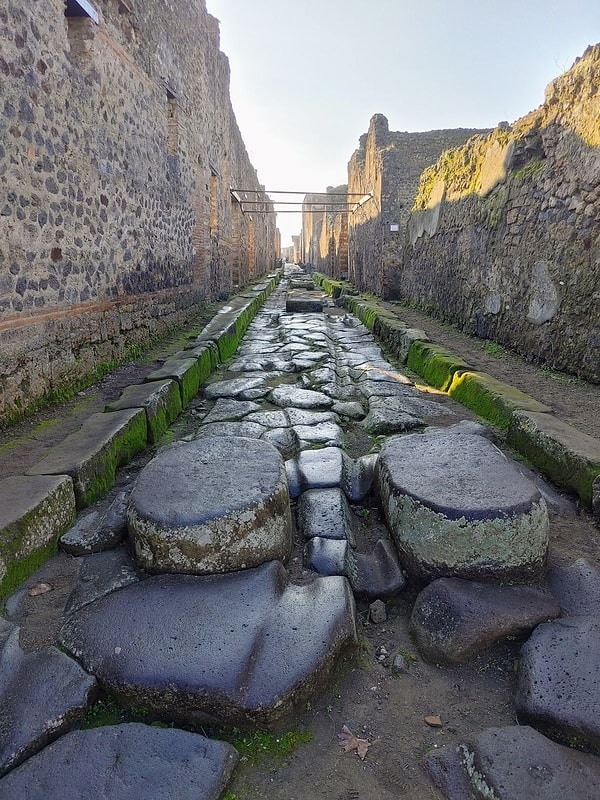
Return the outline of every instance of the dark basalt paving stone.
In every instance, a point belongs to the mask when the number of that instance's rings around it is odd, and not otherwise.
[[[378,454],[370,454],[353,460],[338,447],[326,447],[316,450],[305,450],[296,457],[285,462],[287,476],[291,497],[297,497],[303,492],[309,489],[341,487],[351,502],[361,502],[367,495],[373,486],[375,466],[377,462]]]
[[[215,382],[208,385],[203,389],[204,397],[208,399],[227,398],[255,399],[261,395],[259,394],[254,397],[248,397],[248,392],[263,392],[263,396],[267,395],[269,390],[264,388],[264,377],[254,377],[237,378],[229,380]]]
[[[165,448],[141,471],[131,495],[128,512],[128,525],[138,563],[148,572],[178,572],[206,574],[244,569],[275,559],[286,561],[290,556],[292,542],[291,515],[286,474],[282,457],[272,445],[256,439],[223,435],[201,437],[191,442],[178,443]],[[215,426],[237,426],[245,423],[214,423]]]
[[[144,576],[138,569],[132,557],[126,549],[122,548],[112,550],[92,555],[84,559],[79,572],[79,580],[68,599],[65,608],[65,614],[69,614],[96,600],[105,595],[141,580]]]
[[[203,424],[213,423],[227,421],[237,421],[260,409],[260,405],[252,401],[247,401],[224,398],[218,398],[214,406],[202,420]]]
[[[317,445],[329,447],[342,447],[344,440],[344,434],[339,425],[331,422],[326,422],[313,425],[300,425],[294,426],[294,430],[300,442],[303,442],[303,449]]]
[[[79,723],[84,717],[89,703],[93,702],[97,689],[96,680],[82,669],[77,662],[53,647],[47,647],[34,653],[25,653],[19,647],[19,628],[0,618],[0,775],[4,774],[49,743]],[[0,797],[11,797],[3,792],[4,782],[0,782]],[[13,796],[28,798],[27,794]]]
[[[539,800],[598,800],[600,784],[600,759],[554,743],[529,726],[513,726],[502,728],[492,728],[465,738],[457,747],[445,747],[426,759],[426,769],[429,776],[447,800]]]
[[[456,578],[440,578],[427,586],[417,597],[410,620],[410,629],[421,655],[432,663],[460,663],[483,651],[495,642],[509,635],[521,635],[530,631],[539,624],[559,616],[560,608],[555,598],[537,589],[527,586],[498,587],[493,585],[471,582]]]
[[[519,720],[534,726],[547,735],[560,741],[570,741],[575,737],[579,743],[585,743],[596,749],[600,749],[600,678],[598,670],[598,655],[600,651],[600,618],[583,616],[560,619],[538,626],[522,649],[519,667],[518,687],[515,701]]]
[[[214,719],[236,724],[269,725],[301,705],[318,689],[344,649],[356,642],[354,605],[349,585],[344,578],[320,578],[304,586],[289,585],[285,568],[278,562],[270,562],[254,569],[217,576],[162,575],[127,587],[81,609],[66,621],[59,638],[68,651],[76,654],[85,669],[96,675],[104,687],[123,702],[147,707],[166,717],[186,721]]]
[[[322,575],[342,575],[348,578],[354,594],[369,599],[390,597],[399,593],[406,586],[406,580],[402,572],[393,544],[382,539],[378,540],[371,554],[356,553],[347,541],[314,537],[306,544],[304,552],[304,566]]]
[[[286,301],[286,305],[285,309],[287,313],[322,313],[324,306],[323,300],[309,297],[288,297]]]
[[[406,408],[401,398],[399,403],[391,402],[399,398],[373,397],[369,401],[369,412],[361,422],[361,426],[372,436],[391,434],[411,430],[425,425],[424,420],[412,414]]]
[[[202,423],[197,432],[194,438],[198,439],[204,437],[242,437],[259,439],[267,431],[264,427],[255,423],[242,420],[234,422],[218,422],[206,424]]]
[[[129,492],[123,491],[118,494],[104,515],[94,511],[78,519],[74,526],[61,537],[59,542],[61,549],[72,555],[78,556],[96,553],[116,547],[122,542],[127,532],[127,521],[126,514]]]
[[[0,798],[6,800],[102,800],[217,800],[222,794],[239,759],[237,751],[226,743],[208,739],[198,734],[131,723],[69,733],[21,766],[0,782]]]
[[[416,434],[391,437],[383,446],[378,459],[376,483],[388,525],[393,535],[403,564],[416,578],[461,577],[474,580],[511,581],[523,582],[538,578],[543,571],[548,544],[548,515],[545,503],[537,487],[523,476],[512,462],[485,438],[451,433],[430,436]]]
[[[269,396],[270,401],[275,405],[286,408],[291,407],[305,409],[330,408],[333,404],[333,400],[325,394],[311,390],[298,388],[293,386],[282,385],[272,390]]]
[[[292,428],[273,428],[262,433],[261,440],[269,443],[275,447],[282,455],[286,459],[293,457],[300,451],[300,443],[296,434]]]
[[[344,540],[353,544],[355,539],[353,515],[344,493],[338,488],[327,488],[325,489],[311,489],[303,493],[298,500],[298,528],[304,538],[309,539],[317,536],[322,538]]]
[[[555,567],[549,571],[546,582],[549,589],[557,599],[564,615],[577,616],[595,616],[600,618],[600,571],[597,566],[584,558],[580,558],[568,567]]]

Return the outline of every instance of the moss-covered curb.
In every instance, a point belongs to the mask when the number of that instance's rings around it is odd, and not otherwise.
[[[353,295],[357,294],[357,290],[352,284],[347,281],[336,279],[319,272],[312,272],[311,276],[315,283],[321,287],[328,295],[336,299],[344,295]]]
[[[148,442],[152,444],[156,443],[168,428],[171,423],[175,421],[182,410],[181,394],[178,383],[174,380],[166,379],[165,380],[128,386],[123,390],[119,399],[107,405],[105,411],[114,411],[138,407],[143,408],[146,414],[148,429]]]
[[[414,341],[409,349],[407,357],[407,366],[426,380],[428,384],[447,393],[457,372],[470,370],[471,366],[455,355],[441,346],[425,341]]]
[[[600,441],[581,432],[550,414],[517,411],[512,416],[508,434],[508,443],[557,484],[570,489],[577,493],[585,504],[591,507],[594,481],[600,473]]]
[[[73,524],[76,515],[75,498],[72,479],[66,476],[15,476],[0,481],[0,597],[8,595],[55,552],[58,538]]]

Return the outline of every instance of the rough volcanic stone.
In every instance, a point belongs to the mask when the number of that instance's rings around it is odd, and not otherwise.
[[[316,536],[331,539],[346,540],[353,545],[355,539],[353,515],[345,495],[338,487],[320,489],[310,489],[301,494],[298,501],[298,528],[304,538],[309,539]]]
[[[553,567],[548,573],[546,583],[549,589],[557,599],[560,604],[563,615],[576,616],[596,616],[600,618],[600,571],[596,565],[584,558],[580,558],[568,567]]]
[[[527,586],[500,587],[467,581],[457,578],[441,578],[434,581],[421,591],[415,602],[410,621],[410,629],[421,655],[432,663],[460,663],[483,651],[495,642],[509,635],[521,635],[530,631],[540,623],[559,616],[560,608],[555,598],[537,589]]]
[[[12,589],[14,584],[11,574],[16,565],[29,560],[31,564],[29,575],[45,558],[48,550],[54,547],[58,537],[75,521],[75,498],[72,478],[65,476],[15,476],[0,480],[0,588]]]
[[[282,410],[273,410],[271,411],[257,411],[248,415],[245,421],[256,423],[268,428],[284,428],[290,426],[290,422],[286,411]]]
[[[270,392],[269,399],[275,405],[286,408],[312,409],[323,408],[328,408],[332,406],[334,402],[331,397],[319,392],[287,385],[281,385]]]
[[[600,523],[600,475],[596,477],[592,485],[592,511],[594,516],[596,520]]]
[[[349,549],[347,555],[347,572],[355,595],[369,599],[380,598],[388,598],[396,595],[405,588],[406,582],[396,550],[391,542],[380,538],[374,546],[372,553],[367,554],[355,552]]]
[[[226,398],[218,398],[214,406],[206,416],[202,420],[203,424],[213,423],[227,421],[236,421],[246,417],[253,412],[258,411],[261,407],[259,404],[252,401],[245,401]]]
[[[347,541],[320,537],[313,537],[305,544],[303,561],[306,568],[312,570],[320,575],[329,576],[347,576],[347,554],[349,546]]]
[[[247,438],[207,436],[188,443],[179,443],[163,449],[141,472],[131,495],[128,512],[128,523],[138,563],[149,572],[181,572],[205,574],[243,569],[274,559],[287,560],[291,551],[292,537],[290,504],[284,462],[277,450],[269,443]]]
[[[168,575],[156,576],[103,597],[69,617],[59,634],[62,644],[78,657],[85,669],[96,675],[109,692],[125,702],[147,707],[171,718],[187,721],[214,719],[236,724],[268,725],[305,703],[320,687],[342,650],[356,642],[354,602],[347,581],[342,578],[321,578],[303,586],[289,585],[286,570],[280,562],[269,562],[254,569],[213,576]]]
[[[89,703],[93,701],[97,688],[96,680],[82,669],[76,662],[52,646],[33,653],[25,653],[19,647],[19,627],[0,619],[0,760],[0,775],[4,774],[50,742],[72,728],[84,718]],[[3,781],[0,785],[0,797],[10,797],[3,793]]]
[[[245,377],[211,383],[203,389],[204,396],[208,399],[227,398],[241,397],[243,399],[256,399],[247,397],[248,391],[252,390],[260,392],[264,390],[264,395],[268,394],[268,390],[264,388],[264,377]]]
[[[269,443],[278,449],[284,458],[290,458],[297,454],[300,449],[300,444],[296,432],[291,428],[284,428],[274,428],[266,431],[261,435],[261,440]]]
[[[598,675],[598,654],[600,650],[600,618],[582,616],[560,619],[538,626],[522,649],[519,667],[518,687],[515,701],[519,720],[534,726],[550,737],[569,742],[575,738],[598,749],[600,745],[600,681]]]
[[[65,608],[65,614],[69,614],[109,593],[141,580],[142,576],[129,552],[123,548],[116,549],[91,555],[84,559],[80,569],[78,582],[68,598]]]
[[[369,454],[360,457],[354,461],[347,455],[343,453],[343,465],[344,469],[343,482],[343,488],[346,495],[351,502],[357,503],[362,502],[369,493],[373,487],[376,463],[377,465],[378,454]]]
[[[60,548],[74,556],[87,555],[116,547],[124,538],[127,532],[127,521],[126,514],[129,492],[123,491],[114,499],[106,513],[103,515],[97,511],[93,511],[77,520],[74,526],[60,538]]]
[[[425,424],[423,419],[415,415],[408,410],[403,397],[371,397],[369,401],[369,412],[361,422],[361,426],[371,435],[385,435],[414,429]]]
[[[385,604],[382,600],[378,599],[369,604],[369,619],[372,623],[377,624],[384,623],[387,619],[387,612]]]
[[[166,360],[160,368],[148,374],[145,378],[145,382],[161,381],[166,379],[170,379],[176,381],[179,387],[182,406],[186,408],[198,392],[202,375],[201,365],[197,359],[184,357],[179,359],[173,358]]]
[[[528,726],[512,726],[503,728],[491,728],[462,740],[458,746],[446,747],[429,756],[426,761],[426,771],[447,800],[530,800],[597,800],[600,781],[600,760],[593,756],[556,744]]]
[[[243,420],[233,422],[217,422],[206,424],[202,423],[195,437],[197,439],[203,437],[225,437],[229,438],[234,437],[260,438],[267,431],[263,426]]]
[[[384,445],[378,458],[376,483],[388,525],[394,537],[402,562],[411,573],[420,578],[449,576],[500,581],[522,581],[537,578],[543,570],[548,544],[548,516],[545,503],[538,489],[494,446],[482,437],[449,433],[432,436],[416,434],[392,437]]]
[[[318,411],[294,408],[288,408],[286,412],[290,425],[295,426],[310,426],[330,422],[335,423],[339,423],[339,418],[331,411]]]
[[[366,412],[360,403],[355,401],[341,401],[334,403],[332,410],[341,416],[355,420],[362,420],[366,416]]]
[[[344,440],[344,435],[342,430],[337,424],[330,422],[325,422],[313,425],[298,425],[294,426],[294,430],[299,440],[308,446],[321,445],[329,447],[342,447]]]
[[[341,487],[343,478],[343,463],[342,452],[339,448],[328,447],[316,450],[307,450],[302,452],[295,458],[285,462],[290,493],[291,497],[297,497],[305,490],[315,488]]]
[[[286,300],[286,304],[285,311],[289,313],[322,313],[324,308],[323,300],[309,297],[288,297]]]
[[[33,800],[116,800],[198,800],[219,800],[239,759],[236,749],[228,744],[185,731],[131,723],[80,731],[73,731],[51,745],[0,781],[0,797]]]
[[[44,458],[28,471],[28,475],[68,475],[72,477],[78,509],[85,507],[104,495],[113,486],[117,468],[128,463],[134,456],[147,446],[147,424],[144,409],[129,409],[115,412],[94,414],[87,418],[80,430],[69,435]]]

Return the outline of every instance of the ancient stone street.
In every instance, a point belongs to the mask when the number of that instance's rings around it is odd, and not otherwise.
[[[133,457],[131,424],[138,416],[156,419],[158,407],[168,408],[171,384],[186,392],[188,352],[200,359],[220,347],[217,332],[231,326],[227,310],[143,384],[123,390],[122,397],[29,470],[31,487],[50,498],[37,504],[32,536],[48,525],[66,526],[106,480],[117,487],[92,508],[83,508],[60,542],[76,568],[58,627],[44,647],[22,645],[67,557],[53,558],[7,601],[0,639],[0,697],[3,709],[0,755],[0,798],[59,798],[63,785],[55,773],[69,763],[68,797],[105,797],[161,797],[220,797],[239,757],[231,746],[215,739],[237,729],[291,729],[325,699],[360,659],[361,640],[401,624],[409,649],[382,643],[375,652],[376,689],[384,673],[400,693],[426,670],[469,669],[469,661],[482,665],[498,651],[528,638],[515,681],[502,679],[506,692],[491,726],[438,725],[451,747],[424,761],[430,780],[417,774],[419,759],[406,768],[412,798],[438,797],[436,785],[447,798],[484,797],[479,788],[488,779],[508,788],[501,798],[521,798],[512,774],[540,769],[539,758],[552,760],[552,773],[539,772],[544,797],[590,798],[589,781],[600,783],[600,761],[564,748],[572,740],[593,751],[600,741],[595,663],[600,647],[597,624],[600,571],[587,561],[551,572],[545,584],[546,560],[556,514],[572,514],[573,505],[497,447],[495,433],[444,394],[422,387],[384,356],[379,344],[358,319],[289,267],[285,277],[255,316],[239,346],[182,406],[186,409],[148,439],[158,445],[119,473],[114,471]],[[88,730],[98,695],[173,727],[161,729],[131,721]],[[99,456],[110,448],[112,424],[123,456],[106,464]],[[373,774],[370,796],[392,797]],[[394,722],[380,702],[366,713]],[[580,605],[582,580],[596,602]],[[145,768],[150,758],[161,778],[149,780]],[[522,729],[501,705],[513,702]],[[240,778],[234,778],[235,796],[247,798]],[[313,797],[283,790],[273,797]],[[424,699],[413,684],[415,705]],[[574,665],[568,654],[582,650]]]

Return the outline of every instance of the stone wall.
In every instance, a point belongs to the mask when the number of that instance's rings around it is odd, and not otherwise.
[[[348,261],[348,213],[344,210],[337,210],[336,206],[347,204],[347,184],[334,187],[327,187],[326,192],[321,194],[310,194],[305,196],[303,201],[302,236],[303,251],[302,260],[318,271],[337,278],[347,277]],[[314,208],[325,201],[331,204],[325,211],[307,213],[306,209],[310,207]]]
[[[547,86],[544,105],[512,125],[504,124],[490,133],[470,140],[464,147],[444,154],[422,177],[406,233],[400,284],[400,297],[417,304],[479,336],[500,342],[535,361],[600,382],[600,123],[600,46],[588,49],[569,71]]]
[[[189,318],[201,302],[226,295],[236,286],[272,268],[276,254],[274,215],[243,215],[228,187],[261,189],[244,146],[229,100],[229,65],[219,48],[218,21],[208,14],[203,0],[184,0],[176,5],[128,0],[91,0],[100,20],[71,14],[79,4],[60,0],[6,1],[0,9],[2,99],[0,126],[0,419],[12,416],[45,395],[56,392],[97,369],[100,363],[122,358],[130,346]]]
[[[372,193],[372,197],[349,214],[348,227],[349,279],[362,290],[372,291],[389,300],[400,294],[400,276],[404,246],[404,230],[423,170],[436,161],[442,151],[463,143],[471,136],[481,131],[471,129],[439,130],[420,133],[390,132],[386,117],[378,113],[371,119],[368,133],[361,137],[359,146],[348,164],[348,192],[356,195],[352,200],[358,200],[360,195]]]

